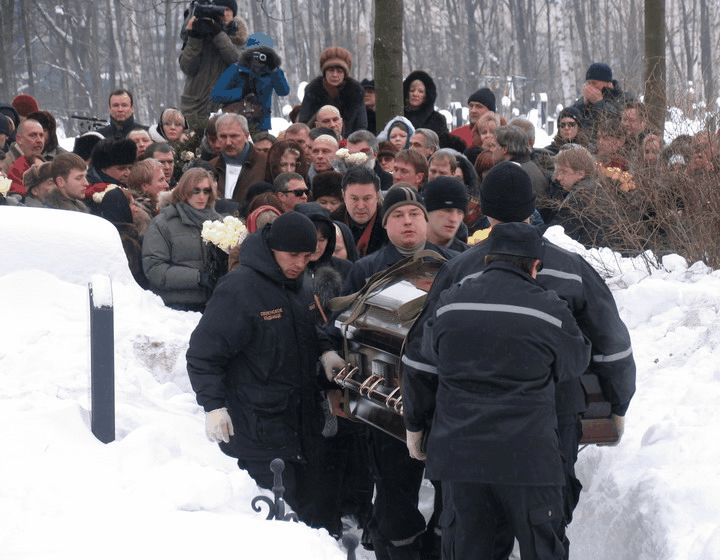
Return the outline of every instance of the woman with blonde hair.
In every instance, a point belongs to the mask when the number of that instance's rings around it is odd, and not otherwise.
[[[211,277],[209,270],[209,250],[201,235],[203,222],[217,220],[222,217],[213,209],[217,198],[216,183],[213,174],[201,167],[186,171],[172,192],[170,202],[150,223],[144,237],[142,255],[143,267],[152,291],[161,296],[167,306],[182,310],[202,311],[210,297],[216,280]]]

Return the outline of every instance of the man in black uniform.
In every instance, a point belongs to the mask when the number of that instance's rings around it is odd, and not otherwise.
[[[635,390],[635,365],[628,331],[620,317],[612,294],[603,280],[583,258],[546,241],[543,270],[539,272],[537,279],[540,284],[554,291],[567,302],[582,332],[592,343],[591,371],[598,376],[604,394],[610,400],[613,417],[622,436],[625,414]],[[406,427],[413,432],[424,430],[431,420],[423,411],[433,410],[438,382],[436,365],[431,363],[422,354],[423,323],[435,312],[438,298],[443,291],[465,278],[480,275],[486,267],[484,259],[488,252],[488,242],[482,242],[445,264],[436,277],[422,313],[409,333],[403,358],[406,402],[404,412]],[[481,205],[492,225],[505,222],[527,222],[535,208],[535,199],[530,178],[515,162],[502,162],[492,168],[483,182],[481,190]],[[563,495],[565,527],[570,523],[582,486],[574,471],[582,428],[579,415],[588,407],[580,380],[574,379],[556,384],[556,405],[563,463],[566,479]],[[496,558],[507,558],[513,549],[513,531],[506,525],[496,538]],[[452,507],[448,508],[449,493],[444,492],[443,547],[452,543]],[[569,548],[567,538],[563,535],[567,558]]]
[[[485,273],[457,284],[440,295],[434,314],[426,320],[423,333],[423,353],[436,366],[439,381],[435,410],[420,410],[411,402],[416,414],[434,415],[427,446],[426,476],[442,481],[452,492],[456,525],[455,558],[492,560],[497,520],[506,517],[519,541],[522,559],[562,560],[564,552],[559,536],[562,526],[562,488],[564,480],[557,430],[554,396],[555,382],[580,377],[590,361],[590,348],[565,302],[534,280],[542,264],[544,242],[540,231],[530,224],[512,223],[496,225],[489,236]],[[407,433],[408,447],[413,458],[425,460],[421,431]],[[405,394],[406,406],[418,392]]]
[[[288,212],[243,241],[241,265],[220,280],[197,327],[191,337],[186,357],[189,376],[199,404],[206,410],[206,432],[210,440],[219,443],[223,452],[238,459],[238,464],[263,488],[272,489],[273,475],[268,466],[272,459],[281,458],[286,462],[283,477],[286,501],[304,522],[318,527],[326,523],[312,505],[322,487],[316,480],[324,419],[320,403],[316,371],[319,346],[315,328],[318,318],[311,291],[303,286],[302,274],[317,244],[317,232],[311,220],[298,212]]]
[[[420,536],[425,532],[425,520],[418,508],[418,496],[425,464],[409,457],[406,447],[401,441],[378,430],[370,430],[370,453],[374,469],[376,492],[370,531],[376,558],[380,560],[420,560]],[[447,258],[454,256],[454,252],[426,242],[428,216],[420,194],[408,183],[398,183],[387,191],[382,208],[382,225],[386,230],[390,243],[379,250],[355,262],[346,278],[343,290],[344,294],[351,294],[363,287],[369,277],[422,250],[432,250]],[[346,365],[344,360],[333,350],[342,346],[336,336],[333,344],[328,341],[321,359],[326,374],[330,380],[336,370],[340,370]]]

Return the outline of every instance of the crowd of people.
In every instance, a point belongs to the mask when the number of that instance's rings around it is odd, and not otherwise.
[[[166,107],[151,127],[135,122],[132,92],[117,88],[108,97],[109,125],[76,138],[72,153],[58,146],[55,117],[25,93],[0,106],[0,142],[4,204],[94,213],[117,227],[134,279],[175,309],[203,313],[187,350],[188,373],[199,404],[206,410],[206,433],[265,489],[274,485],[269,461],[284,458],[285,498],[302,521],[339,537],[349,517],[364,531],[363,543],[381,560],[444,558],[508,558],[517,537],[523,559],[569,557],[566,529],[582,488],[575,475],[581,415],[586,405],[579,377],[589,367],[599,376],[620,433],[634,389],[635,369],[628,335],[606,284],[584,260],[542,240],[543,229],[556,224],[587,247],[610,245],[617,235],[602,222],[610,197],[630,205],[647,168],[687,174],[719,170],[715,138],[705,134],[666,147],[650,127],[643,104],[621,89],[608,66],[599,62],[588,68],[581,98],[558,114],[556,136],[547,148],[535,149],[535,125],[520,116],[507,121],[497,111],[495,93],[484,87],[468,95],[469,122],[453,130],[435,106],[437,86],[427,71],[415,70],[403,80],[404,112],[376,130],[374,80],[352,78],[352,53],[336,45],[325,50],[288,127],[277,136],[270,133],[272,94],[287,95],[290,89],[269,36],[248,31],[233,0],[215,0],[224,14],[214,19],[187,13],[180,64],[187,77],[180,108]],[[340,392],[331,379],[346,364],[329,300],[358,291],[372,275],[428,248],[447,261],[428,294],[428,303],[408,337],[403,363],[407,443],[343,417]],[[249,234],[225,255],[203,237],[203,225],[236,217]],[[417,508],[423,472],[436,487],[435,511],[429,525]],[[638,207],[637,219],[652,224],[655,215]]]

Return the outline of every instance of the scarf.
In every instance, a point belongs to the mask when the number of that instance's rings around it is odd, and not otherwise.
[[[399,253],[404,257],[411,256],[420,251],[425,249],[426,243],[424,239],[419,245],[411,248],[406,248],[398,246],[393,244]]]
[[[198,210],[186,202],[181,205],[177,205],[180,212],[185,214],[192,223],[201,229],[204,222],[209,220],[212,221],[220,218],[219,214],[211,207],[207,207],[202,210]]]

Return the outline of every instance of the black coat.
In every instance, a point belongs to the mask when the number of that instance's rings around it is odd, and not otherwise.
[[[566,303],[518,268],[502,261],[490,265],[483,274],[454,286],[441,294],[434,312],[425,323],[422,340],[425,353],[437,364],[438,386],[435,412],[428,442],[426,473],[430,479],[471,481],[489,483],[535,485],[563,485],[564,480],[555,413],[555,380],[564,381],[579,377],[588,365],[590,357],[590,344],[582,335]],[[404,397],[406,403],[413,395],[412,391]]]
[[[624,415],[635,391],[636,372],[629,333],[619,314],[612,293],[597,272],[581,257],[563,249],[545,240],[544,267],[536,278],[541,285],[556,292],[567,303],[581,330],[593,345],[590,369],[597,375],[615,414]],[[422,349],[423,324],[433,315],[440,294],[446,289],[466,278],[481,274],[486,267],[484,260],[489,244],[487,240],[472,247],[446,264],[437,275],[422,313],[408,334],[406,351],[402,359],[405,373],[404,395],[409,395],[404,408],[404,420],[409,430],[418,431],[426,427],[435,408],[435,393],[438,381],[436,364],[424,356]],[[579,379],[558,383],[556,390],[556,406],[558,415],[582,413],[586,408],[585,394]]]
[[[98,133],[107,138],[121,139],[126,137],[133,130],[139,129],[148,130],[149,127],[135,122],[133,114],[130,117],[121,123],[112,118],[110,120],[110,124],[97,130]]]
[[[221,449],[227,454],[247,460],[270,460],[277,457],[285,459],[305,456],[307,440],[319,437],[324,423],[317,384],[316,363],[319,355],[316,331],[317,311],[310,292],[300,279],[292,280],[285,277],[274,259],[266,241],[269,230],[268,226],[246,238],[242,247],[242,261],[239,267],[221,278],[198,325],[192,335],[186,357],[189,376],[199,404],[207,411],[227,406],[234,428],[234,435],[228,444],[221,444]]]
[[[318,76],[307,84],[298,117],[298,122],[308,123],[315,114],[322,106],[331,105],[337,107],[344,121],[344,133],[346,137],[356,130],[367,129],[367,115],[364,103],[364,89],[360,83],[350,77],[346,78],[345,84],[341,87],[337,98],[332,98],[323,85],[323,76]]]
[[[366,250],[364,255],[358,255],[361,257],[371,254],[381,249],[387,242],[387,236],[386,231],[382,226],[382,211],[379,204]],[[353,221],[346,209],[345,205],[343,204],[331,214],[331,218],[348,226],[354,238],[354,244],[356,248],[368,224],[359,225]]]
[[[430,76],[424,71],[414,71],[409,74],[403,83],[403,98],[406,105],[404,116],[410,120],[416,130],[419,128],[427,128],[434,131],[439,135],[448,131],[446,119],[439,112],[434,110],[434,107],[437,96],[437,90],[434,82]],[[416,80],[422,81],[426,89],[426,96],[425,100],[417,109],[411,110],[407,108],[408,95],[411,83]]]

